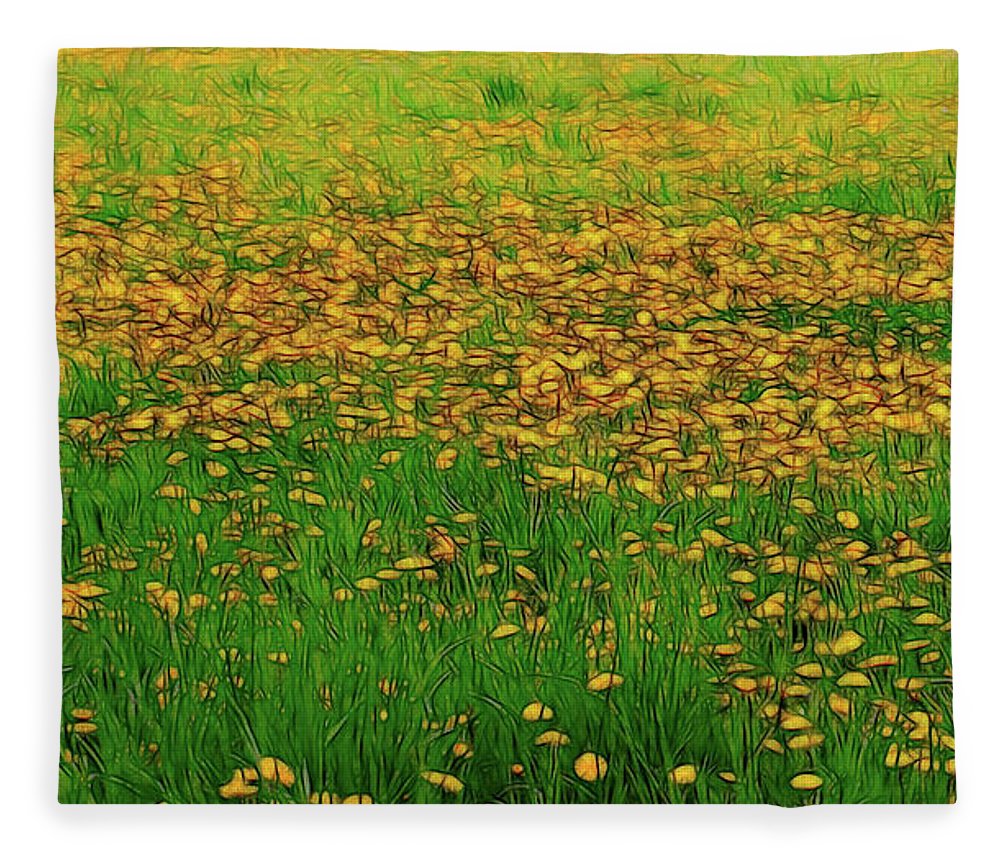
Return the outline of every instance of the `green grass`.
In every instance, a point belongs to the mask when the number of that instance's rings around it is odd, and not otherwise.
[[[942,432],[951,337],[947,250],[954,196],[955,57],[929,54],[834,58],[280,52],[63,52],[56,123],[65,582],[106,588],[84,617],[65,621],[62,802],[216,802],[234,770],[276,755],[296,773],[290,789],[262,783],[256,800],[306,801],[315,792],[370,795],[377,802],[948,802],[953,800],[950,629],[949,440]],[[206,434],[248,419],[221,420],[212,410],[216,395],[265,388],[291,419],[242,425],[247,450],[220,449]],[[365,584],[402,558],[432,553],[431,527],[446,528],[457,555],[368,590]],[[779,719],[788,711],[808,719],[823,743],[796,751]],[[937,407],[922,436],[880,431],[925,406]],[[583,750],[608,759],[607,779],[586,783],[572,769]],[[726,397],[761,407],[715,426],[705,408]],[[363,403],[385,418],[348,432],[335,413]],[[420,777],[427,769],[455,775],[465,789],[449,796]],[[544,477],[571,464],[591,469],[591,487]],[[494,639],[496,626],[541,618],[546,630]],[[536,698],[555,710],[551,724],[525,722],[520,711]],[[886,766],[893,745],[933,756],[905,768]],[[586,688],[595,670],[619,674],[622,685],[601,693]],[[829,643],[848,630],[864,639],[856,652],[831,654]],[[859,392],[844,369],[870,357],[873,373]],[[549,447],[514,450],[515,421]],[[891,563],[926,556],[928,570],[892,575]],[[177,614],[155,608],[157,589],[178,593]],[[802,449],[832,470],[782,464]],[[550,727],[568,735],[561,750],[534,743]],[[698,769],[693,785],[675,785],[669,773],[682,764]],[[784,613],[761,619],[761,601],[783,593]],[[816,792],[789,787],[799,772],[824,779]],[[848,282],[842,301],[830,276],[834,253]],[[775,469],[763,486],[729,478],[750,473]],[[638,493],[635,477],[656,470],[653,492]],[[794,572],[773,572],[775,552],[795,560]],[[929,742],[915,729],[925,713],[937,722]],[[459,450],[453,468],[437,467],[446,444]],[[892,668],[858,666],[875,654],[898,661]],[[549,379],[529,378],[558,349]],[[870,687],[839,684],[861,667]],[[622,370],[611,396],[590,393]],[[351,350],[357,335],[376,346],[370,356]],[[850,540],[865,542],[861,561],[843,551]],[[890,366],[932,369],[913,380]],[[677,443],[646,457],[646,441]],[[835,419],[818,426],[843,387]],[[585,368],[561,368],[581,348]],[[324,504],[292,500],[305,488]],[[825,577],[808,565],[833,558]],[[819,678],[795,671],[819,661]]]
[[[744,159],[758,144],[740,144],[727,166],[740,175],[746,201],[729,202],[715,170],[699,175],[685,168],[667,174],[668,196],[657,201],[670,210],[683,209],[706,194],[720,205],[698,213],[702,221],[723,215],[751,219],[832,206],[939,222],[951,217],[954,195],[954,165],[909,143],[953,118],[939,106],[953,98],[957,64],[938,59],[932,74],[903,55],[878,61],[867,58],[636,57],[628,74],[618,74],[611,57],[561,55],[540,66],[530,55],[467,54],[427,55],[442,71],[433,78],[416,55],[386,53],[349,68],[337,52],[284,55],[277,72],[242,62],[206,63],[170,85],[171,99],[162,98],[162,51],[132,53],[119,68],[108,70],[95,57],[63,55],[60,68],[57,132],[61,146],[73,145],[90,154],[91,164],[118,177],[181,174],[208,160],[258,158],[248,141],[257,141],[267,161],[258,171],[276,209],[291,215],[321,214],[332,193],[331,173],[370,176],[373,164],[337,149],[346,134],[373,126],[373,139],[393,142],[380,151],[382,188],[351,203],[355,211],[402,212],[422,204],[428,187],[445,194],[454,157],[426,132],[445,120],[492,124],[549,112],[540,134],[561,170],[553,174],[548,157],[530,156],[524,180],[503,175],[488,160],[468,162],[482,183],[540,200],[551,194],[575,194],[602,184],[609,201],[637,192],[616,178],[624,165],[607,161],[613,134],[592,129],[595,111],[610,117],[679,120],[737,130],[776,128],[823,105],[827,111],[821,124],[810,120],[803,128],[813,143],[813,153],[771,150],[796,161],[786,167],[812,184],[836,173],[822,188],[801,192],[773,182]],[[642,192],[663,158],[663,145],[675,153],[696,152],[702,145],[683,131],[639,154],[638,183]],[[106,223],[122,223],[142,202],[124,190],[107,197],[90,217]],[[313,158],[292,150],[295,165],[281,164],[288,140],[309,134]],[[888,110],[893,131],[867,131],[863,124],[869,110]],[[863,156],[880,162],[881,176],[844,176]],[[212,108],[228,102],[245,106],[237,118]],[[286,106],[307,85],[312,95],[291,112]],[[149,92],[136,91],[136,80],[147,82]],[[835,141],[832,127],[846,130]]]
[[[820,797],[826,802],[944,802],[951,778],[888,769],[882,764],[890,741],[865,726],[874,710],[845,723],[823,706],[823,695],[813,696],[805,712],[826,736],[823,746],[806,753],[762,753],[759,744],[779,731],[759,714],[767,696],[720,702],[713,679],[726,673],[726,662],[699,654],[700,647],[729,640],[733,622],[748,615],[726,576],[737,563],[719,549],[690,564],[651,550],[636,559],[622,554],[622,530],[648,532],[654,521],[670,522],[682,547],[722,514],[734,517],[728,536],[755,545],[766,537],[805,557],[836,528],[832,513],[847,506],[863,517],[857,536],[873,544],[917,514],[934,513],[920,536],[932,550],[948,547],[946,472],[896,493],[816,488],[817,515],[804,516],[790,506],[791,486],[763,495],[742,487],[733,500],[674,499],[660,506],[634,494],[567,497],[557,491],[527,491],[518,462],[487,469],[479,453],[464,449],[454,469],[442,473],[431,466],[436,446],[422,439],[407,443],[397,464],[380,466],[378,456],[399,443],[333,442],[322,452],[303,446],[299,428],[257,454],[211,454],[197,438],[132,444],[116,464],[94,461],[83,446],[63,445],[67,527],[64,538],[67,577],[77,579],[84,547],[104,544],[110,556],[135,559],[135,570],[100,569],[105,612],[88,617],[89,633],[66,632],[64,706],[96,709],[97,733],[65,737],[75,761],[61,765],[60,796],[64,802],[213,802],[233,768],[275,754],[299,776],[292,790],[268,789],[286,800],[305,800],[311,791],[368,792],[379,802],[437,800],[441,794],[417,776],[424,768],[452,772],[465,782],[462,801],[559,802],[765,802],[793,805],[819,798],[786,787],[792,775],[807,769],[826,778]],[[235,560],[240,549],[270,554],[275,565],[295,564],[273,584],[277,607],[256,605],[265,587],[249,564],[233,580],[250,599],[166,621],[145,602],[146,583],[155,580],[181,592],[217,594],[221,586],[210,567]],[[457,511],[479,512],[479,521],[449,531],[468,540],[455,563],[439,565],[440,581],[397,580],[341,604],[329,596],[403,556],[426,553],[425,516],[447,523]],[[793,637],[784,622],[735,634],[745,647],[739,659],[781,679],[805,657],[793,651],[793,641],[832,639],[840,623],[811,623]],[[617,650],[602,666],[624,676],[623,686],[603,695],[586,691],[585,630],[599,617],[615,620]],[[914,654],[898,650],[909,634],[903,612],[860,616],[852,622],[871,652],[902,653],[901,672],[922,673]],[[490,639],[511,588],[550,621],[545,638]],[[533,745],[544,726],[522,722],[519,710],[536,697],[556,710],[552,726],[568,734],[572,743],[558,751]],[[898,437],[874,449],[888,475],[902,455],[948,457],[943,440]],[[242,499],[207,503],[195,517],[181,500],[158,498],[156,490],[169,481],[202,498],[211,490],[244,491]],[[328,508],[311,508],[287,501],[294,464],[318,475],[310,486],[330,498]],[[586,748],[600,752],[610,762],[609,778],[592,786],[572,777],[572,760]],[[860,582],[845,574],[830,584],[828,596],[847,608],[861,603]],[[673,786],[664,776],[673,766],[695,763],[701,776],[692,787]],[[947,712],[948,688],[931,684],[920,693],[920,707]],[[813,585],[764,572],[761,593],[788,587],[790,597]],[[255,528],[272,512],[301,527],[267,538]],[[178,671],[164,708],[157,701],[156,675],[171,666]],[[719,616],[702,621],[695,613],[703,588],[720,604]],[[382,519],[381,546],[363,549],[360,538],[371,519]],[[474,758],[454,763],[449,749],[457,739],[471,743]],[[448,731],[421,725],[465,713],[469,721]],[[212,458],[230,469],[221,481],[208,478],[202,464]],[[947,615],[947,587],[931,588],[932,609]],[[164,459],[176,447],[191,452],[190,460],[169,468]],[[398,696],[388,699],[377,687],[383,677],[398,681]],[[650,619],[637,618],[638,605],[656,595],[657,607]],[[513,573],[514,564],[528,565],[539,577],[529,584]],[[500,566],[488,581],[473,573],[483,560]],[[233,512],[243,514],[243,535],[226,533]],[[198,681],[214,682],[214,697],[201,701]],[[258,469],[270,475],[265,493],[255,491]],[[194,548],[198,531],[209,538],[204,558]],[[287,651],[288,665],[274,664],[266,654]],[[79,404],[78,384],[70,384],[66,404]],[[328,710],[318,696],[321,684],[333,692]],[[305,537],[308,524],[323,528],[323,537]],[[520,779],[509,775],[515,761],[527,769]],[[732,786],[717,776],[725,770],[738,774]],[[837,690],[828,678],[816,684],[819,692]],[[589,549],[607,551],[606,561],[589,558]],[[784,528],[800,529],[789,543]]]

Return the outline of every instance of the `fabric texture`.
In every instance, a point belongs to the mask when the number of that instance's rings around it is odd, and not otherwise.
[[[66,803],[949,803],[955,798],[950,639],[949,415],[952,230],[957,110],[957,56],[951,52],[815,58],[207,49],[63,50],[54,137],[63,537],[64,686],[59,794]]]

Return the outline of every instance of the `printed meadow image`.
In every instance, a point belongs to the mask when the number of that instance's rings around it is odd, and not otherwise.
[[[64,803],[949,803],[956,797],[951,697],[949,477],[950,316],[958,61],[952,52],[821,58],[136,49],[62,51],[54,136],[63,539],[63,674],[59,798]]]

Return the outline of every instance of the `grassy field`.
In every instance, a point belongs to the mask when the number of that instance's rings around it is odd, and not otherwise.
[[[71,803],[338,802],[943,803],[955,800],[950,644],[949,430],[951,253],[957,89],[955,56],[941,53],[826,59],[133,50],[62,52],[56,121],[57,319],[62,378],[64,694],[60,800]]]

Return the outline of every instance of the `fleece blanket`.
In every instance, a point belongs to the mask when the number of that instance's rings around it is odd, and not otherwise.
[[[59,794],[64,803],[948,803],[955,797],[950,648],[949,428],[950,310],[958,61],[952,52],[818,58],[278,50],[64,50],[60,53],[55,130],[55,193],[63,535],[63,694]]]

